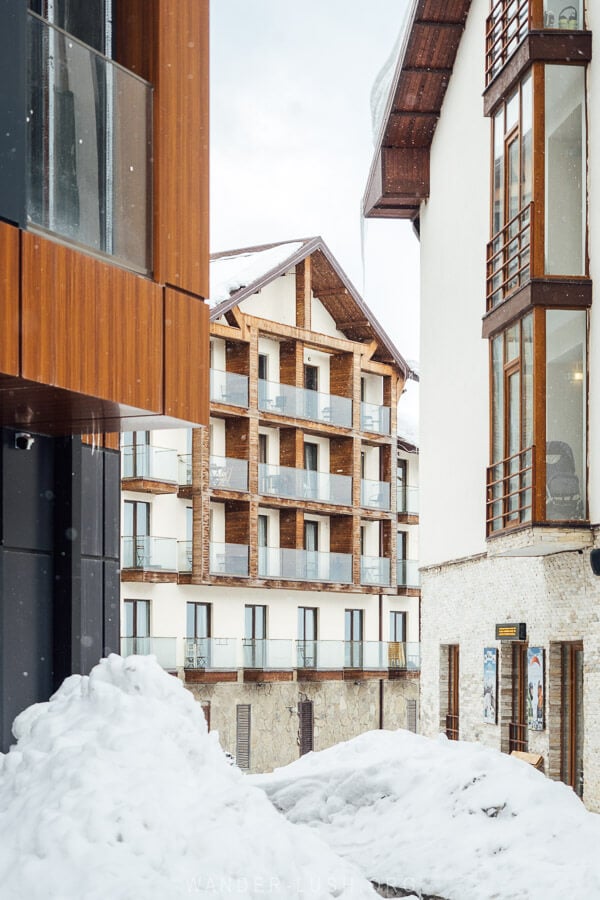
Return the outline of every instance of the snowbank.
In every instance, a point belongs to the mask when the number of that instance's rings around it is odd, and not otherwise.
[[[525,763],[478,744],[427,739],[408,732],[372,732],[319,753],[312,753],[270,775],[253,776],[251,780],[264,789],[273,802],[293,823],[306,823],[337,852],[357,863],[368,878],[378,882],[439,895],[454,900],[570,900],[575,897],[600,897],[600,817],[588,812],[567,786],[550,780]]]
[[[210,281],[211,285],[209,306],[214,307],[242,288],[251,284],[287,260],[302,247],[302,241],[294,241],[275,245],[262,250],[234,252],[210,260]]]
[[[108,657],[87,677],[71,676],[49,702],[31,707],[15,720],[14,731],[19,743],[0,759],[0,897],[12,900],[173,900],[178,897],[293,898],[343,897],[347,900],[374,896],[371,887],[354,868],[338,858],[307,829],[298,829],[280,816],[265,797],[237,768],[229,766],[214,734],[208,734],[201,708],[179,681],[163,671],[153,657]]]

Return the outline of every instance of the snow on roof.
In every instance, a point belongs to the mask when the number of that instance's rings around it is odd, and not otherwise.
[[[404,386],[404,391],[401,396],[398,403],[397,424],[397,431],[398,437],[418,447],[419,445],[419,383],[411,379],[407,379]],[[418,366],[413,360],[409,364],[412,371],[418,371]]]
[[[383,122],[401,47],[405,34],[408,22],[408,13],[411,5],[406,0],[399,32],[389,55],[381,69],[378,73],[372,86],[370,100],[373,140],[376,144]]]
[[[95,667],[89,677],[70,676],[49,702],[31,706],[15,720],[14,731],[19,743],[0,759],[0,896],[14,900],[173,900],[195,896],[290,900],[295,897],[356,899],[373,898],[375,893],[356,868],[338,857],[310,831],[293,826],[277,813],[266,797],[237,767],[229,765],[214,733],[208,733],[201,707],[179,680],[164,672],[153,657],[120,657],[113,655]]]
[[[600,897],[600,817],[587,811],[569,786],[548,779],[529,764],[476,743],[449,741],[442,735],[436,741],[404,731],[374,731],[318,753],[311,753],[271,774],[251,777],[291,822],[307,824],[336,851],[357,863],[368,878],[391,886],[464,900],[541,900],[556,900],[574,897]]]
[[[253,283],[273,269],[280,265],[294,254],[302,247],[303,240],[274,245],[264,249],[238,251],[229,255],[219,254],[210,260],[210,306],[213,307],[227,299],[236,291]]]

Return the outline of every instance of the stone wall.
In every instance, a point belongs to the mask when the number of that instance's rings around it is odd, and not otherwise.
[[[321,750],[366,731],[380,728],[380,684],[383,684],[383,726],[387,729],[407,728],[407,700],[418,700],[418,679],[407,676],[392,680],[341,681],[331,680],[316,682],[289,682],[193,684],[187,686],[199,702],[210,705],[211,730],[218,731],[221,745],[234,756],[236,752],[236,704],[251,704],[250,773],[268,772],[276,767],[286,765],[299,757],[299,734],[298,701],[311,699],[314,704],[314,750]]]
[[[510,690],[510,645],[495,640],[495,624],[505,622],[526,622],[528,645],[545,648],[545,731],[528,731],[529,751],[544,755],[545,771],[553,777],[560,776],[560,643],[583,640],[584,650],[584,800],[589,808],[600,811],[600,706],[597,701],[600,684],[600,579],[592,574],[588,550],[542,556],[491,558],[484,556],[428,568],[422,572],[422,654],[420,731],[430,737],[442,730],[447,692],[444,688],[445,645],[456,644],[460,646],[459,702],[461,739],[479,741],[490,747],[506,749],[510,699],[505,693]],[[499,647],[499,713],[497,726],[483,722],[483,648]]]

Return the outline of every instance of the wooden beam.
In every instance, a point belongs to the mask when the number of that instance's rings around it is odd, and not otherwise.
[[[234,319],[240,330],[243,341],[249,341],[249,332],[245,314],[241,310],[239,306],[234,306],[231,311]]]
[[[237,328],[217,322],[210,322],[210,332],[211,336],[222,338],[228,340],[248,342],[249,338],[242,336],[241,331]]]
[[[296,265],[296,325],[307,330],[311,330],[311,298],[312,276],[312,266],[311,257],[309,256]]]

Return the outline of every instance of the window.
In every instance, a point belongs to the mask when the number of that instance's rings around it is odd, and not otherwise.
[[[298,607],[298,667],[303,668],[316,667],[317,663],[317,608]]]
[[[124,655],[137,654],[145,654],[149,653],[150,619],[150,600],[124,600],[124,647],[122,651]]]
[[[408,511],[407,500],[407,461],[403,459],[398,459],[396,473],[397,503],[397,508],[398,512],[404,512]]]
[[[318,377],[319,371],[318,367],[313,365],[305,364],[304,367],[304,387],[306,390],[317,391],[319,390],[319,381]]]
[[[298,704],[299,730],[299,739],[300,757],[314,749],[314,705],[312,700],[301,700]]]
[[[251,708],[250,704],[237,704],[236,709],[236,763],[240,769],[250,769],[250,750],[251,728]]]
[[[317,521],[305,519],[304,524],[304,544],[306,564],[306,576],[308,580],[314,580],[318,578],[319,574],[319,558],[318,554],[319,548],[319,524]]]
[[[252,605],[245,605],[245,635],[243,643],[244,647],[244,665],[248,668],[263,668],[267,661],[266,630],[267,626],[266,619],[266,606]]]
[[[202,639],[209,638],[211,633],[211,605],[206,603],[188,602],[186,605],[186,635],[188,639]]]
[[[389,620],[389,640],[393,642],[406,642],[406,612],[400,611],[390,611]]]
[[[123,559],[122,563],[124,568],[143,568],[149,561],[150,548],[148,542],[148,537],[150,533],[150,503],[139,501],[124,501],[123,544]]]
[[[258,438],[258,444],[259,458],[258,460],[260,464],[267,464],[268,460],[268,438],[267,434],[259,433]]]
[[[345,667],[350,668],[362,668],[363,656],[363,609],[345,609]]]
[[[124,432],[122,436],[122,445],[123,452],[122,456],[123,474],[123,478],[143,477],[148,474],[148,470],[149,460],[147,447],[150,447],[150,432]]]

